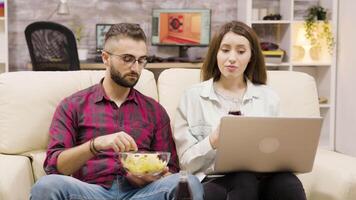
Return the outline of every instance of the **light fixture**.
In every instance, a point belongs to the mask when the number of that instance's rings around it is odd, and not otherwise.
[[[58,7],[57,13],[60,15],[65,15],[69,14],[69,7],[67,1],[68,0],[60,0],[60,3]]]
[[[313,59],[311,57],[311,53],[310,49],[312,48],[311,42],[306,37],[306,32],[304,27],[301,27],[298,29],[296,41],[295,45],[301,46],[304,50],[304,55],[301,61],[301,62],[308,63],[313,62]]]
[[[60,2],[56,8],[47,18],[47,20],[50,20],[56,12],[59,15],[69,15],[69,7],[67,1],[68,0],[60,0]]]

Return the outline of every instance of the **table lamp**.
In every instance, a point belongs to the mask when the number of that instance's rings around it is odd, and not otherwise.
[[[309,63],[307,62],[311,62],[314,60],[311,57],[310,52],[311,54],[310,50],[312,47],[310,40],[306,38],[306,32],[304,27],[302,27],[298,29],[296,41],[295,45],[301,46],[304,50],[304,55],[301,61],[302,62]]]

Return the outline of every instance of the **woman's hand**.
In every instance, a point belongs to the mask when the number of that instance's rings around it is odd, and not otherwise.
[[[154,176],[152,175],[146,175],[140,176],[134,175],[128,172],[126,176],[126,178],[130,184],[136,187],[142,187],[161,178],[165,176],[167,176],[171,174],[168,170],[168,167],[167,167],[159,174]]]
[[[102,136],[95,138],[94,144],[96,149],[100,151],[109,149],[113,149],[117,152],[133,151],[137,151],[137,145],[135,141],[131,136],[126,133],[122,131],[119,132]]]
[[[219,135],[220,129],[220,125],[218,125],[218,126],[209,136],[209,140],[212,147],[214,149],[218,148]]]

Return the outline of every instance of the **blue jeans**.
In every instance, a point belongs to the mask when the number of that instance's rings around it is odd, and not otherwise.
[[[179,174],[174,174],[158,180],[141,188],[137,188],[130,185],[126,179],[122,177],[117,178],[110,189],[105,189],[104,187],[94,184],[89,184],[69,176],[59,175],[47,175],[38,180],[32,188],[30,198],[32,200],[124,200],[128,199],[143,200],[163,200],[174,199],[175,188],[179,181]],[[194,200],[203,200],[203,188],[199,180],[194,175],[189,175],[188,179],[193,195]]]

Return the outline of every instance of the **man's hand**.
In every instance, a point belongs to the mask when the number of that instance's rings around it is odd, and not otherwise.
[[[113,149],[117,152],[133,151],[137,151],[137,145],[133,138],[125,132],[121,131],[116,133],[111,134],[102,136],[96,138],[94,144],[96,149],[100,151],[109,149]]]
[[[136,187],[142,187],[163,177],[167,176],[171,174],[168,170],[168,167],[167,167],[159,174],[154,176],[152,175],[147,175],[139,176],[132,174],[128,172],[126,176],[126,178],[129,182],[132,185]]]

